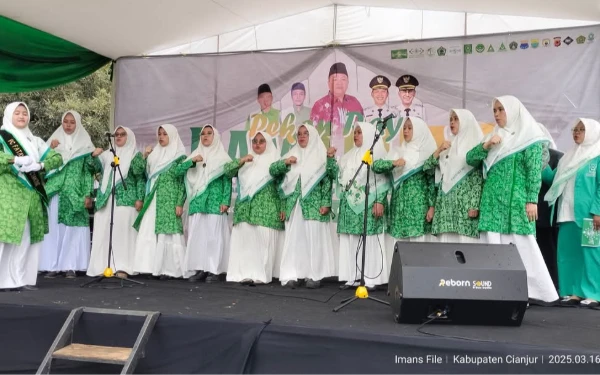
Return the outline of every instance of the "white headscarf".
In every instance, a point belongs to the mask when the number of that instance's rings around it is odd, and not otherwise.
[[[254,137],[260,134],[265,138],[266,144],[265,151],[260,155],[255,153],[252,148],[250,136],[248,134],[249,148],[249,154],[253,156],[253,161],[245,164],[241,167],[238,173],[239,199],[243,200],[251,198],[273,179],[269,172],[270,165],[279,159],[279,149],[274,145],[272,137],[265,132],[259,131]]]
[[[538,142],[548,142],[547,138],[535,119],[518,99],[513,96],[502,96],[494,99],[492,106],[497,100],[501,103],[505,110],[507,121],[504,129],[497,125],[492,132],[484,138],[484,143],[494,135],[499,135],[502,139],[501,143],[491,148],[484,162],[483,174],[485,178],[490,169],[496,164],[505,158],[511,155],[519,152]]]
[[[79,113],[71,110],[64,113],[61,119],[61,124],[50,137],[46,143],[50,145],[53,139],[59,140],[59,144],[55,149],[56,152],[60,153],[63,159],[63,167],[73,160],[79,157],[93,152],[95,148],[88,133],[82,125],[81,121],[81,117]],[[74,118],[76,122],[76,127],[73,133],[69,135],[64,130],[62,123],[68,114],[71,114]]]
[[[232,160],[227,153],[221,141],[220,132],[210,124],[205,124],[202,129],[209,127],[213,130],[213,140],[210,146],[204,146],[200,140],[199,144],[187,159],[189,160],[198,155],[202,155],[203,161],[196,164],[196,168],[191,168],[187,171],[186,180],[186,184],[188,191],[188,197],[190,200],[198,195],[203,193],[211,182],[223,174],[225,164]]]
[[[546,138],[549,142],[549,148],[556,150],[558,150],[557,146],[551,134],[546,127],[542,124],[538,122],[538,125],[544,133],[544,134]]]
[[[40,162],[42,158],[49,149],[49,147],[38,137],[34,136],[29,128],[29,121],[28,122],[26,127],[22,129],[16,127],[12,122],[12,118],[16,108],[20,105],[24,106],[27,110],[29,120],[31,119],[31,114],[27,105],[23,102],[12,102],[5,109],[3,117],[3,122],[0,128],[10,133],[19,143],[24,149],[28,156],[29,156],[37,162]],[[12,153],[11,150],[5,150],[4,153]],[[24,173],[19,173],[20,176],[24,178]]]
[[[364,155],[369,151],[375,136],[377,128],[372,124],[367,122],[358,122],[353,125],[355,129],[358,127],[362,130],[363,142],[361,147],[355,146],[343,156],[340,162],[340,172],[338,179],[339,189],[345,190],[347,186],[355,175],[357,170],[361,166]],[[364,165],[352,185],[346,194],[346,199],[350,207],[357,215],[364,211],[365,195],[363,190],[366,184],[367,176],[367,169]],[[371,170],[369,177],[369,206],[375,201],[377,194],[390,189],[390,182],[388,176],[381,174],[376,174]],[[373,161],[383,159],[386,153],[382,138],[375,145],[373,152]],[[337,195],[341,197],[341,190]]]
[[[309,133],[309,138],[307,146],[304,149],[297,144],[283,157],[284,160],[294,155],[297,159],[296,164],[291,164],[291,170],[287,173],[281,186],[285,196],[288,196],[294,192],[299,177],[301,181],[301,198],[306,197],[313,187],[320,182],[326,171],[327,155],[327,151],[315,127],[310,125],[302,125],[296,129],[296,140],[297,134],[300,128],[305,127]]]
[[[581,121],[585,127],[585,137],[583,142],[569,150],[559,161],[553,183],[546,195],[544,199],[549,202],[549,205],[553,205],[556,201],[563,193],[565,187],[569,179],[573,177],[581,167],[596,157],[600,156],[600,122],[591,119],[581,118],[577,120],[574,126],[577,126]]]
[[[156,129],[158,134],[158,129],[163,128],[169,137],[169,144],[163,148],[158,142],[150,154],[147,159],[147,171],[149,187],[148,192],[152,189],[154,185],[161,173],[166,171],[171,164],[180,157],[185,155],[185,148],[179,136],[177,129],[171,124],[165,124]]]
[[[119,126],[115,129],[115,133],[120,129],[126,130],[127,136],[127,140],[124,146],[120,147],[115,145],[115,150],[116,154],[119,159],[121,173],[124,179],[127,178],[131,163],[137,152],[136,141],[135,135],[128,127]],[[100,154],[99,158],[103,168],[103,172],[102,181],[100,187],[100,191],[103,195],[108,189],[111,189],[112,179],[112,168],[111,164],[114,157],[111,151],[107,150]],[[115,177],[115,183],[117,184],[121,180],[121,176],[117,170]]]
[[[446,194],[470,172],[474,168],[467,164],[466,159],[467,152],[480,143],[483,138],[483,133],[479,124],[472,113],[465,109],[452,109],[451,113],[454,112],[457,116],[459,120],[459,128],[457,136],[451,135],[447,140],[451,142],[451,148],[440,153],[439,158],[439,173],[436,169],[436,183],[441,182],[441,190]]]
[[[412,122],[413,136],[410,142],[403,140],[400,146],[392,146],[386,158],[388,160],[396,160],[400,158],[404,159],[406,163],[404,167],[395,167],[392,172],[393,178],[393,184],[395,188],[408,177],[421,170],[425,162],[437,148],[436,142],[427,124],[420,117],[405,117],[399,132],[402,134],[405,125],[408,120]]]

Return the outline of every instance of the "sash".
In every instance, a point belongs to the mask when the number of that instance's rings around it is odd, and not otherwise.
[[[46,206],[48,203],[48,198],[44,187],[43,180],[40,176],[39,172],[29,172],[24,174],[30,186],[26,187],[32,187],[39,194],[42,199],[42,201]],[[8,132],[4,130],[0,130],[0,134],[4,141],[11,151],[14,156],[27,156],[27,155],[24,149],[14,137],[13,135]]]

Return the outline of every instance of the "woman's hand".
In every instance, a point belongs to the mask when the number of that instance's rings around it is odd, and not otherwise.
[[[227,212],[229,207],[226,205],[221,205],[220,207],[220,211],[222,214]]]
[[[103,149],[101,148],[94,148],[96,149],[92,152],[91,156],[94,157],[96,157],[100,155],[101,153],[102,155]]]
[[[593,219],[594,230],[599,231],[600,231],[600,216],[594,214]]]
[[[471,218],[477,218],[479,214],[479,210],[474,209],[470,209],[468,212],[468,216]]]
[[[296,164],[295,163],[297,162],[297,158],[294,156],[292,156],[288,158],[284,161],[286,165]]]
[[[373,206],[373,210],[372,210],[374,217],[379,218],[383,216],[384,212],[384,208],[383,204],[379,203],[375,203]]]
[[[432,222],[434,215],[434,211],[435,211],[434,207],[430,207],[428,211],[427,212],[426,217],[426,221],[428,222]]]
[[[398,159],[393,162],[393,166],[395,167],[399,167],[404,166],[406,165],[406,161],[402,158]]]
[[[489,150],[491,147],[495,146],[500,143],[501,143],[502,139],[500,136],[496,135],[493,135],[491,139],[484,143],[483,147],[485,150]]]
[[[526,210],[527,216],[530,222],[536,221],[538,217],[538,215],[537,204],[533,203],[527,203],[526,206]]]
[[[330,147],[327,151],[327,156],[328,158],[332,158],[336,156],[335,155],[337,151],[335,147]]]
[[[54,149],[61,143],[56,139],[55,139],[51,141],[50,147],[53,149]]]
[[[330,211],[330,207],[321,207],[319,211],[321,215],[327,215]]]
[[[177,206],[175,212],[177,217],[181,217],[183,213],[183,207],[179,206]]]
[[[136,211],[140,212],[143,207],[143,201],[139,200],[138,199],[135,203],[135,207]]]
[[[434,153],[434,156],[437,160],[439,157],[440,153],[450,148],[451,146],[451,142],[447,141],[444,141],[438,148]]]
[[[203,161],[203,157],[201,155],[197,155],[193,157],[192,160],[194,163],[198,163]]]

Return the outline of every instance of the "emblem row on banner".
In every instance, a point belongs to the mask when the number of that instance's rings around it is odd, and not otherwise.
[[[526,50],[530,48],[535,49],[541,46],[546,47],[554,46],[555,47],[568,46],[573,43],[580,44],[592,43],[595,39],[594,33],[589,33],[588,36],[580,35],[574,39],[569,36],[565,37],[544,38],[540,40],[536,38],[521,40],[520,42],[514,41],[507,43],[494,44],[472,43],[447,47],[443,46],[426,48],[420,47],[415,47],[391,50],[391,59],[400,59],[415,58],[429,56],[429,57],[465,54],[481,53],[488,52],[488,53],[520,50]]]

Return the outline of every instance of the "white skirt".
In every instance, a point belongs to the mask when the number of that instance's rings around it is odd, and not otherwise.
[[[528,291],[529,298],[547,302],[551,302],[556,301],[559,297],[545,263],[538,245],[533,235],[502,234],[493,232],[485,232],[481,234],[483,242],[491,244],[513,244],[516,246],[526,270]]]
[[[30,225],[28,220],[25,225],[20,245],[9,244],[0,242],[0,289],[7,289],[18,288],[27,285],[35,286],[37,279],[39,253],[42,246],[41,242],[34,244],[30,244]]]
[[[371,235],[366,237],[366,250],[364,276],[365,278],[365,286],[370,287],[386,284],[389,278],[389,268],[388,257],[384,233],[377,235]],[[340,245],[339,250],[339,281],[347,281],[345,285],[359,285],[355,280],[360,280],[362,263],[362,243],[359,249],[359,242],[362,237],[358,235],[340,234],[339,241]]]
[[[134,272],[159,276],[164,275],[174,277],[190,277],[189,273],[184,272],[183,268],[183,264],[185,253],[185,242],[183,234],[155,234],[156,208],[156,197],[154,197],[142,219],[136,241],[133,268]]]
[[[73,227],[58,223],[58,216],[59,198],[56,194],[51,200],[49,208],[49,232],[45,237],[42,246],[39,265],[39,271],[84,271],[88,268],[90,256],[90,227]]]
[[[228,268],[227,281],[234,282],[238,282],[247,279],[264,283],[271,283],[275,269],[279,269],[276,259],[277,250],[282,248],[284,237],[284,232],[270,228],[256,226],[243,222],[234,226],[231,236],[231,247]]]
[[[444,243],[480,243],[482,239],[478,238],[475,238],[458,234],[456,233],[441,233],[436,236],[437,238],[437,242]]]
[[[231,235],[228,222],[228,215],[218,215],[197,213],[188,217],[188,239],[184,262],[185,271],[203,271],[218,275],[227,272],[227,268],[229,260],[230,236]]]
[[[281,256],[280,280],[283,286],[289,281],[294,281],[302,279],[311,279],[315,281],[319,281],[324,278],[333,276],[335,274],[334,251],[332,243],[331,226],[329,222],[322,222],[311,220],[304,220],[299,202],[297,202],[286,225],[286,232],[284,244]]]
[[[112,256],[110,262],[110,266],[114,272],[121,271],[131,275],[133,274],[133,267],[134,253],[137,236],[137,231],[132,227],[138,214],[135,208],[124,206],[115,206],[114,211],[113,236],[112,247]],[[87,272],[87,276],[97,276],[102,274],[107,266],[108,259],[110,232],[110,216],[111,208],[107,205],[95,213],[94,226],[90,263]]]

